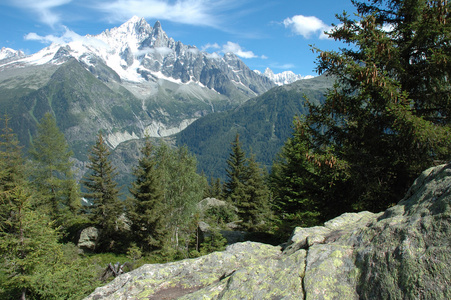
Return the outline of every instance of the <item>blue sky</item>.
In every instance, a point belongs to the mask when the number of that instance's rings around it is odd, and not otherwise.
[[[315,60],[317,55],[311,52],[310,44],[324,50],[336,49],[342,45],[325,37],[322,33],[333,23],[337,23],[335,15],[344,11],[352,14],[355,10],[349,0],[198,0],[0,0],[0,47],[8,47],[31,54],[62,38],[68,40],[79,35],[83,36],[87,34],[96,35],[107,29],[119,26],[133,16],[144,17],[152,27],[157,20],[161,22],[163,30],[171,37],[188,45],[193,45],[208,52],[234,52],[252,69],[264,71],[267,66],[277,73],[288,70],[303,75],[315,75]]]

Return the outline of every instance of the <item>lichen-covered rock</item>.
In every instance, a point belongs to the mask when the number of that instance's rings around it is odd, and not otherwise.
[[[88,299],[284,299],[451,299],[451,256],[450,249],[451,225],[451,165],[444,165],[426,170],[415,182],[403,200],[397,205],[379,214],[367,212],[344,214],[317,227],[309,228],[297,228],[284,248],[249,242],[239,243],[229,246],[224,252],[216,252],[203,257],[165,264],[147,265],[119,277],[109,284],[96,290]]]
[[[97,246],[98,241],[99,237],[99,231],[97,228],[93,227],[88,227],[84,229],[80,232],[80,237],[77,244],[78,247],[85,250],[94,251]]]
[[[396,206],[387,210],[382,216],[361,232],[359,241],[356,245],[356,263],[361,273],[358,286],[359,295],[366,299],[451,299],[451,244],[451,165],[445,165],[427,170],[417,179],[403,200]]]

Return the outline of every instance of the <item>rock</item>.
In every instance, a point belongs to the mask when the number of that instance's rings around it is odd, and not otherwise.
[[[106,286],[98,288],[87,299],[373,299],[451,299],[451,268],[450,240],[451,232],[451,165],[442,165],[425,171],[415,182],[403,200],[397,205],[381,213],[360,212],[344,214],[317,227],[309,228],[296,228],[285,248],[251,242],[237,243],[227,247],[226,251],[213,253],[199,258],[164,264],[147,265],[118,277]]]
[[[81,231],[79,240],[77,246],[80,248],[84,250],[94,251],[97,245],[98,240],[99,236],[99,231],[97,228],[93,227],[90,227],[86,228]]]
[[[205,198],[197,204],[199,209],[203,211],[208,209],[212,207],[219,207],[226,206],[228,205],[226,201],[221,200],[214,198]]]

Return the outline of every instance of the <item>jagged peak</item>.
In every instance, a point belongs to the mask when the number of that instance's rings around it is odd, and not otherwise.
[[[11,48],[3,47],[0,50],[0,59],[3,59],[17,57],[24,57],[25,55],[25,53],[20,50],[16,50]]]
[[[135,26],[133,27],[137,27],[148,26],[149,25],[145,19],[146,18],[135,16],[134,16],[131,18],[119,27],[125,26],[126,27],[130,25]]]
[[[154,29],[159,28],[161,29],[161,24],[159,20],[157,20],[154,25]]]

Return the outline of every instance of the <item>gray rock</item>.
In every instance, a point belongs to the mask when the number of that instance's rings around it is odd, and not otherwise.
[[[106,286],[98,288],[87,299],[373,299],[451,299],[450,239],[451,233],[451,165],[443,165],[425,171],[415,182],[403,200],[397,205],[381,213],[375,214],[368,212],[344,214],[318,227],[308,228],[296,228],[285,249],[278,247],[249,242],[233,244],[222,252],[217,252],[198,258],[165,264],[147,265],[119,277]]]
[[[93,251],[96,249],[98,240],[99,238],[99,231],[97,228],[93,227],[90,227],[86,228],[81,231],[79,240],[77,246],[82,249],[85,250]]]

